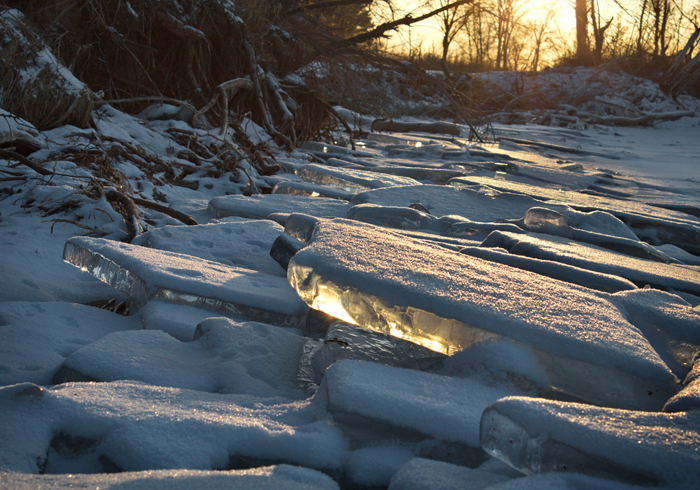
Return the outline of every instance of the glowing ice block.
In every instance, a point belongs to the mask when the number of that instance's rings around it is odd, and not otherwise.
[[[315,164],[307,164],[296,172],[303,180],[314,183],[324,185],[329,185],[339,187],[349,192],[359,192],[370,189],[398,186],[413,185],[419,184],[419,182],[411,178],[361,170],[331,167]]]
[[[700,488],[700,411],[672,414],[631,411],[538,399],[512,397],[500,400],[484,411],[480,428],[480,440],[485,451],[527,474],[554,472],[576,472],[638,484],[651,485],[663,485],[667,488],[681,489]]]
[[[609,296],[518,269],[453,252],[438,246],[366,224],[341,220],[318,222],[310,245],[292,257],[288,271],[288,280],[308,305],[350,323],[405,339],[436,351],[450,355],[489,338],[507,337],[528,347],[544,366],[551,389],[594,403],[627,408],[658,409],[676,392],[677,379],[637,328],[630,324],[620,310],[608,300]]]
[[[132,297],[139,307],[154,299],[224,312],[228,315],[284,326],[298,326],[309,310],[283,278],[207,260],[188,255],[152,249],[104,239],[81,237],[73,237],[66,242],[63,257],[65,261],[88,272],[97,278]]]

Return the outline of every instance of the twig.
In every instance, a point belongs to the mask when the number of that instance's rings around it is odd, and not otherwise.
[[[103,236],[106,236],[108,233],[95,227],[91,227],[77,222],[73,220],[65,219],[60,219],[56,218],[51,220],[42,221],[42,223],[53,222],[50,230],[52,234],[56,223],[60,222],[69,223],[74,225],[80,228],[88,230],[92,233]]]
[[[337,119],[338,119],[345,128],[349,135],[352,150],[355,151],[356,147],[354,139],[352,130],[347,122],[335,109],[331,104],[324,100],[320,98],[318,98],[321,104]]]

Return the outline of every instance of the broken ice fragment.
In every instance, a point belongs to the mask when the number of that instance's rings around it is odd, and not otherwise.
[[[666,412],[676,412],[694,410],[700,410],[700,351],[696,356],[693,368],[684,381],[684,385],[683,389],[666,403],[663,409]]]
[[[566,238],[549,235],[525,234],[515,234],[508,232],[494,231],[482,243],[481,247],[498,247],[506,249],[513,254],[568,264],[593,271],[623,277],[642,287],[648,284],[661,289],[672,288],[679,291],[700,295],[700,273],[690,268],[641,259],[614,252],[592,245],[583,244]]]
[[[347,218],[372,224],[379,226],[409,230],[429,229],[433,227],[434,221],[430,215],[424,212],[408,207],[395,207],[381,206],[370,204],[361,204],[352,207],[348,212]]]
[[[576,472],[638,484],[653,485],[663,484],[675,489],[696,488],[700,485],[700,455],[697,450],[700,445],[700,411],[673,414],[638,412],[547,400],[513,397],[500,400],[483,412],[480,430],[481,444],[485,451],[527,474],[554,472]]]
[[[460,253],[511,266],[516,268],[533,272],[563,281],[601,291],[614,293],[620,291],[638,289],[631,281],[611,274],[605,274],[561,263],[511,254],[499,248],[464,247]]]
[[[280,276],[285,276],[284,272],[269,256],[270,247],[279,235],[283,233],[283,229],[280,225],[269,220],[252,220],[248,221],[229,222],[194,226],[167,226],[149,231],[135,238],[131,243],[156,249],[186,254],[229,265]]]
[[[257,195],[248,197],[241,195],[233,195],[214,197],[209,204],[209,209],[212,215],[216,218],[231,216],[236,216],[245,218],[262,219],[273,213],[281,212],[292,213],[303,213],[320,217],[345,217],[351,205],[347,202],[329,198],[302,196],[294,196],[275,194],[269,195]]]
[[[389,335],[382,334],[344,322],[338,321],[330,325],[320,349],[315,354],[313,361],[316,382],[320,382],[327,368],[340,359],[352,359],[369,361],[392,366],[410,369],[429,367],[442,360],[444,356],[421,346]]]
[[[299,326],[308,309],[282,277],[278,277],[178,253],[163,251],[102,239],[82,237],[73,237],[66,242],[63,258],[67,262],[87,271],[102,281],[130,295],[138,306],[142,306],[152,299],[222,311],[228,315],[284,326]],[[275,301],[270,302],[269,297],[274,297]]]
[[[327,185],[339,187],[349,192],[360,192],[369,189],[397,186],[414,185],[420,184],[419,182],[411,178],[378,173],[363,170],[345,169],[341,169],[314,164],[306,164],[297,173],[301,178],[309,182],[323,185]]]
[[[270,250],[269,254],[286,272],[290,260],[294,255],[306,245],[305,243],[288,235],[282,234],[274,241]]]
[[[490,404],[502,397],[517,393],[516,390],[489,386],[474,379],[451,378],[413,370],[402,369],[364,361],[340,360],[327,370],[319,390],[314,397],[315,402],[322,404],[339,424],[353,449],[386,441],[396,440],[406,443],[418,443],[434,440],[445,446],[452,446],[461,458],[460,464],[473,467],[483,462],[484,456],[480,448],[478,429],[482,411]]]
[[[676,378],[643,336],[602,293],[596,293],[539,275],[467,256],[370,225],[342,220],[331,220],[317,224],[311,244],[295,255],[288,270],[289,281],[308,305],[345,321],[411,341],[433,350],[450,355],[486,339],[504,336],[528,346],[546,369],[551,389],[588,401],[613,406],[658,409],[675,391]]]
[[[463,171],[440,168],[409,167],[399,166],[378,166],[371,169],[372,172],[382,173],[407,177],[421,181],[429,181],[435,184],[441,185],[445,184],[452,178],[465,175]]]

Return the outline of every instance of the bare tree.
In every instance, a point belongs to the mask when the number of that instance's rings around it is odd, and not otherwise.
[[[579,61],[582,61],[588,58],[589,51],[587,25],[588,13],[588,7],[587,0],[575,0],[576,33],[576,56]]]
[[[446,76],[450,78],[450,73],[447,61],[450,46],[459,32],[464,28],[475,8],[475,4],[463,4],[443,11],[438,15],[439,29],[443,35],[442,40],[442,52],[441,65]],[[438,0],[441,7],[448,4],[450,0]]]

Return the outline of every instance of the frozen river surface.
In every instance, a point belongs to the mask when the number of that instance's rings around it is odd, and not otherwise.
[[[267,191],[247,197],[226,178],[201,177],[196,187],[158,186],[132,164],[122,162],[116,167],[141,198],[160,198],[200,223],[189,227],[158,211],[144,210],[140,220],[145,232],[127,244],[124,221],[105,202],[80,194],[92,170],[49,157],[54,150],[91,142],[91,131],[136,142],[157,155],[177,155],[176,143],[167,135],[181,121],[144,121],[106,108],[95,130],[60,128],[37,136],[43,148],[33,157],[53,165],[54,176],[42,176],[0,158],[1,175],[22,177],[23,185],[2,180],[0,234],[0,488],[215,488],[565,489],[700,488],[700,146],[697,116],[648,128],[496,126],[496,143],[481,144],[427,134],[369,134],[355,149],[313,141],[277,159],[285,170],[271,177],[252,176],[248,189]],[[119,308],[99,309],[109,300],[128,305],[128,316]]]

